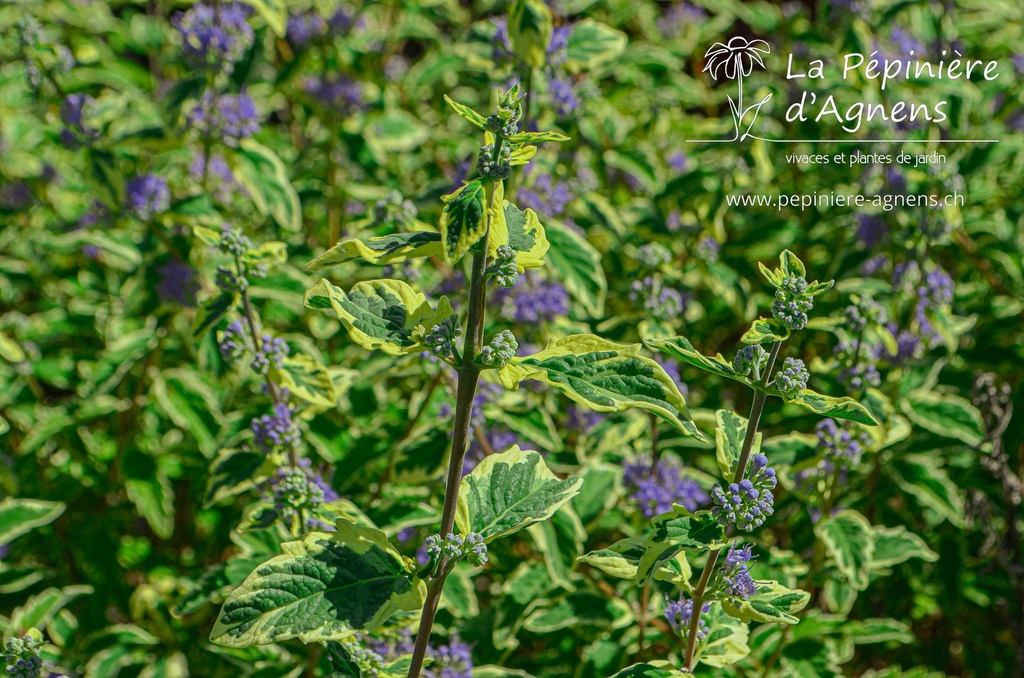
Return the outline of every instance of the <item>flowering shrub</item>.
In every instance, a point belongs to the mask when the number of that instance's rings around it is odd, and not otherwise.
[[[10,676],[333,676],[466,678],[572,675],[577,677],[1013,675],[1024,662],[1024,571],[1020,568],[1021,428],[1011,417],[1021,393],[1024,245],[1020,233],[1020,123],[1021,27],[987,5],[858,2],[510,1],[504,3],[311,1],[150,4],[39,0],[0,7],[0,583],[3,670]],[[809,60],[871,49],[898,59],[921,50],[1002,59],[999,79],[957,79],[957,104],[941,127],[869,119],[852,139],[902,139],[949,156],[941,164],[800,165],[757,137],[831,139],[834,124],[786,121],[783,53]],[[764,189],[821,194],[851,187],[885,196],[966,193],[967,205],[937,209],[734,207],[728,197]],[[891,77],[885,89],[832,75],[813,86],[841,97],[923,98],[918,80]],[[993,146],[939,144],[960,137],[1001,139]]]

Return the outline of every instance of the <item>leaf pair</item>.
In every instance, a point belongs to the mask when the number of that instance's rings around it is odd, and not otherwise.
[[[645,341],[648,345],[659,351],[707,372],[743,383],[755,391],[782,398],[787,403],[798,405],[818,414],[840,419],[845,419],[867,425],[879,424],[867,409],[852,398],[827,396],[806,388],[795,396],[785,394],[776,388],[766,388],[756,381],[734,369],[733,365],[720,354],[713,357],[705,356],[698,352],[686,338],[681,336],[667,339],[653,339]]]

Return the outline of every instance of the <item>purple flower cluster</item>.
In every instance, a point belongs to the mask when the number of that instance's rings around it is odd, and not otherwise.
[[[884,240],[889,232],[889,227],[886,221],[877,215],[859,214],[857,217],[857,227],[856,234],[859,241],[869,250],[874,248]]]
[[[266,482],[264,499],[273,502],[275,512],[283,521],[291,521],[302,511],[307,512],[306,521],[308,526],[319,528],[325,527],[322,521],[312,515],[323,504],[337,500],[339,496],[331,487],[313,468],[310,459],[303,458],[299,460],[297,467],[282,467]]]
[[[173,259],[157,269],[158,274],[160,279],[156,287],[159,298],[164,302],[176,304],[180,306],[189,307],[194,305],[199,286],[195,270],[187,264]]]
[[[803,361],[799,359],[791,358],[786,358],[782,368],[776,372],[774,380],[774,386],[780,390],[783,395],[790,398],[795,398],[806,388],[809,378],[809,373]]]
[[[547,65],[551,67],[559,66],[565,63],[568,57],[567,49],[569,38],[573,28],[571,25],[562,25],[554,28],[550,37],[548,45],[546,49],[547,60]]]
[[[756,557],[752,555],[752,546],[748,544],[738,549],[735,545],[731,547],[726,555],[722,570],[722,577],[728,593],[731,597],[745,600],[757,592],[756,584],[749,573],[749,562]]]
[[[412,634],[412,629],[407,627],[390,633],[381,638],[365,636],[363,638],[371,650],[382,657],[386,662],[390,662],[412,653],[414,649],[414,640]]]
[[[558,217],[563,216],[574,197],[572,192],[565,182],[556,182],[551,173],[541,172],[534,175],[530,186],[524,186],[518,190],[518,201],[525,208],[532,208],[540,214],[549,217]]]
[[[916,357],[922,344],[920,336],[908,330],[899,331],[898,326],[894,323],[890,323],[888,326],[889,331],[896,336],[897,350],[895,354],[890,356],[890,361],[898,365],[902,365]]]
[[[579,107],[581,103],[576,91],[572,80],[567,77],[552,77],[549,82],[549,92],[554,110],[559,117],[567,117],[574,113]]]
[[[766,518],[773,514],[774,497],[771,491],[778,485],[775,470],[767,466],[767,458],[762,454],[755,454],[751,459],[749,476],[738,483],[731,483],[725,490],[718,482],[712,487],[711,495],[713,502],[712,513],[722,525],[736,524],[740,530],[751,531],[762,524]]]
[[[409,225],[417,216],[417,208],[411,200],[407,199],[397,190],[391,190],[375,204],[373,210],[374,224],[396,228]]]
[[[287,343],[281,337],[272,337],[268,334],[264,334],[261,338],[259,348],[255,353],[251,366],[254,370],[264,375],[268,374],[270,365],[273,365],[275,369],[281,369],[284,359],[289,355],[290,349]]]
[[[684,173],[689,164],[689,157],[684,152],[676,150],[670,153],[667,157],[666,162],[671,169],[678,173]]]
[[[238,182],[224,156],[217,154],[211,155],[207,164],[205,153],[200,152],[194,158],[189,167],[189,174],[198,182],[202,182],[205,177],[213,192],[213,196],[218,202],[227,204],[237,196],[244,197],[248,195],[246,189]]]
[[[917,298],[914,317],[918,326],[919,335],[928,342],[932,346],[939,336],[928,315],[928,311],[936,311],[952,303],[954,291],[954,283],[950,275],[939,267],[934,267],[925,274],[923,279],[916,289]]]
[[[227,361],[233,364],[237,363],[241,358],[247,348],[248,340],[248,334],[241,319],[236,319],[229,324],[226,329],[222,332],[218,346],[222,357]]]
[[[767,364],[769,356],[762,346],[758,345],[747,345],[738,350],[733,362],[733,369],[737,372],[745,376],[753,374],[753,378],[758,381],[761,377],[761,371]]]
[[[791,330],[800,330],[807,326],[808,319],[808,313],[813,307],[813,298],[806,295],[808,287],[807,281],[803,277],[791,276],[783,280],[781,286],[776,292],[771,310],[774,318],[782,323]]]
[[[861,458],[865,445],[869,444],[870,438],[865,432],[857,436],[855,424],[844,422],[840,425],[835,420],[828,418],[819,423],[816,428],[816,435],[818,439],[817,450],[821,457],[817,465],[794,472],[794,490],[808,495],[818,490],[824,490],[819,484],[835,476],[840,483],[844,483],[848,476],[849,469],[858,464]]]
[[[719,260],[721,251],[721,245],[712,235],[705,235],[697,242],[694,253],[697,258],[707,264],[714,264]]]
[[[254,435],[254,444],[257,450],[267,454],[277,451],[284,451],[297,450],[301,439],[300,431],[292,416],[292,411],[285,403],[276,403],[273,408],[273,414],[266,414],[252,420],[250,427]]]
[[[659,320],[672,321],[682,316],[685,309],[685,302],[683,294],[678,290],[664,285],[660,279],[648,276],[641,280],[636,280],[631,284],[628,298],[637,310],[643,311],[646,315]]]
[[[127,211],[142,220],[148,220],[169,208],[171,198],[170,189],[165,178],[152,174],[136,175],[125,183],[125,204]]]
[[[247,20],[252,11],[250,7],[236,2],[219,4],[216,8],[203,4],[197,4],[184,13],[176,16],[172,21],[181,34],[183,54],[190,66],[197,69],[230,72],[254,42],[254,32]]]
[[[85,117],[87,110],[94,102],[93,97],[85,94],[69,94],[64,97],[60,107],[60,117],[65,127],[60,136],[62,142],[67,148],[74,149],[98,136],[98,131],[91,128],[86,124]]]
[[[315,11],[308,11],[296,16],[289,17],[287,28],[287,36],[293,45],[301,46],[326,34],[328,29],[327,23],[320,14]]]
[[[43,660],[39,654],[41,643],[37,637],[32,635],[11,637],[5,644],[4,655],[6,669],[4,673],[11,678],[39,678],[43,669]]]
[[[685,635],[690,627],[694,607],[692,599],[682,596],[677,600],[670,600],[666,595],[664,615],[666,619],[675,631]],[[710,630],[702,616],[710,611],[711,603],[703,603],[701,610],[701,617],[698,627],[696,641],[703,641],[707,636]]]
[[[566,410],[566,427],[577,431],[586,432],[592,429],[605,420],[607,415],[587,408],[571,404]]]
[[[204,137],[217,138],[228,146],[237,146],[239,140],[250,137],[260,130],[260,117],[253,99],[247,94],[243,93],[235,95],[229,94],[219,95],[208,90],[187,114],[187,123]]]
[[[560,282],[541,279],[529,274],[520,277],[521,282],[513,288],[502,288],[495,291],[494,296],[495,302],[499,307],[501,317],[517,323],[535,323],[553,320],[558,317],[565,316],[569,313],[570,307],[568,292]]]
[[[673,253],[665,246],[658,242],[650,242],[638,248],[636,259],[645,266],[649,268],[654,269],[670,261]]]
[[[853,336],[859,336],[869,325],[876,326],[886,325],[887,320],[887,314],[883,306],[869,297],[863,297],[857,304],[851,305],[844,309],[845,330]]]
[[[303,89],[309,96],[343,116],[347,116],[364,107],[364,95],[362,83],[340,75],[329,75],[322,77],[308,77],[303,82]]]
[[[472,678],[473,663],[470,646],[460,640],[457,635],[450,639],[448,644],[428,650],[428,656],[432,661],[429,668],[423,670],[423,675],[427,678]]]
[[[636,502],[646,517],[652,517],[672,510],[675,503],[683,505],[687,510],[694,511],[709,500],[709,496],[696,481],[684,475],[682,469],[673,458],[654,460],[648,455],[643,455],[624,463],[624,481],[632,492],[632,500]]]
[[[666,39],[671,39],[682,35],[686,28],[692,26],[698,26],[706,20],[707,16],[704,10],[685,0],[681,0],[672,4],[657,21],[658,29]]]
[[[425,539],[423,545],[419,550],[426,555],[428,559],[439,559],[442,554],[451,560],[465,558],[474,566],[484,566],[488,561],[487,552],[488,550],[483,538],[479,533],[470,533],[464,536],[451,533],[442,539],[438,534],[430,535]]]

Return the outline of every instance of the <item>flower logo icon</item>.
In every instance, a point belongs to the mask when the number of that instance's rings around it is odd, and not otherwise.
[[[755,65],[765,68],[762,56],[770,53],[770,45],[761,39],[749,40],[740,36],[732,37],[727,43],[717,42],[709,48],[705,54],[706,63],[703,71],[709,73],[717,81],[722,74],[728,80],[736,79],[738,84],[738,97],[735,101],[729,96],[729,102],[734,122],[735,136],[730,141],[743,140],[750,136],[750,131],[762,106],[772,98],[770,93],[760,101],[746,108],[743,105],[743,78],[750,75]],[[750,111],[754,113],[741,136],[740,129],[744,119]]]

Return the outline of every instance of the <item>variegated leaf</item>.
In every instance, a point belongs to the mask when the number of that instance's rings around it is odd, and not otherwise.
[[[372,237],[365,241],[356,239],[340,242],[306,265],[305,270],[318,271],[337,265],[360,259],[372,264],[382,265],[401,262],[414,258],[440,256],[442,252],[441,237],[439,233],[428,231],[419,231],[408,233],[399,233],[377,237]]]
[[[588,334],[570,336],[551,343],[545,350],[533,355],[515,359],[500,370],[499,377],[506,388],[515,390],[522,381],[530,379],[543,381],[550,384],[574,401],[601,412],[622,411],[632,408],[644,409],[665,419],[682,431],[701,440],[706,439],[691,419],[684,399],[677,386],[658,363],[639,354],[641,344],[619,344]]]
[[[367,349],[380,349],[391,355],[401,355],[420,350],[423,332],[454,313],[447,297],[441,297],[436,311],[432,309],[423,294],[403,281],[386,279],[358,282],[348,294],[325,279],[306,291],[305,305],[311,308],[332,309],[345,326],[354,341]]]
[[[521,450],[517,445],[504,452],[488,456],[463,478],[456,513],[456,523],[462,533],[475,532],[481,534],[486,542],[518,531],[535,523],[548,519],[560,507],[578,493],[581,479],[577,477],[561,480],[554,475],[537,452]]]
[[[439,224],[442,246],[442,257],[445,262],[451,264],[460,260],[472,246],[478,242],[486,232],[488,223],[488,209],[486,188],[481,180],[474,180],[466,183],[454,192],[442,197],[445,207],[443,208]]]
[[[723,610],[731,616],[748,623],[754,621],[772,623],[797,624],[800,619],[794,615],[805,608],[810,599],[810,594],[804,591],[789,589],[777,582],[757,582],[756,592],[746,599],[727,599],[722,602]]]
[[[345,639],[355,633],[373,631],[397,611],[419,611],[425,595],[425,583],[406,571],[405,562],[380,530],[357,526],[342,519],[335,533],[311,532],[300,540],[281,544],[284,553],[258,566],[226,600],[211,634],[213,643],[229,647],[243,647],[297,638],[305,642]]]

